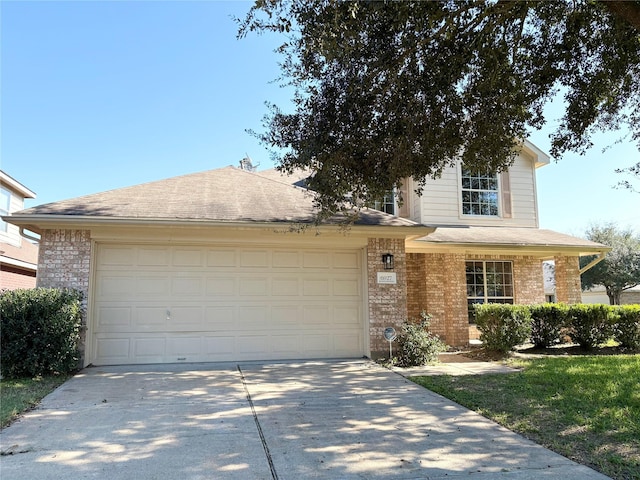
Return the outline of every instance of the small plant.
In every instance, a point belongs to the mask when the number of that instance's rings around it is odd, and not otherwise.
[[[556,343],[560,342],[562,334],[567,325],[569,308],[566,304],[558,303],[545,303],[547,304],[530,305],[529,309],[531,313],[531,341],[537,348],[545,348],[551,346]]]
[[[78,368],[79,359],[78,344],[80,336],[82,310],[81,303],[82,295],[79,291],[41,288],[7,291],[0,292],[1,329],[0,344],[0,373],[6,378],[34,377],[51,373],[68,373]]]
[[[480,338],[486,348],[497,352],[506,353],[511,350],[516,346],[525,342],[531,337],[531,314],[529,308],[524,305],[498,304],[474,304],[477,327],[481,333]]]
[[[570,335],[573,341],[578,344],[584,349],[589,350],[596,346],[607,342],[613,335],[617,318],[617,314],[609,305],[599,304],[574,304],[569,306],[570,326]]]
[[[618,317],[614,331],[614,339],[619,343],[621,347],[636,350],[640,349],[640,305],[624,305],[616,308],[616,312]]]
[[[430,323],[432,317],[425,312],[422,312],[420,322],[414,322],[405,321],[402,326],[402,332],[397,336],[398,348],[397,357],[393,362],[402,367],[417,366],[423,365],[437,361],[439,353],[446,351],[446,344],[439,337],[428,330]]]

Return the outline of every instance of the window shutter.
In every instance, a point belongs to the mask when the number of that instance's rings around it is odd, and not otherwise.
[[[510,182],[509,175],[508,171],[503,171],[500,176],[501,186],[502,214],[503,218],[512,218],[512,200]]]
[[[408,178],[405,178],[402,183],[402,187],[398,190],[401,195],[403,203],[399,208],[397,214],[399,217],[408,218],[410,217],[409,199]]]

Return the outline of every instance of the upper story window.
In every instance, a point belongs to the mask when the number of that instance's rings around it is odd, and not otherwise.
[[[475,173],[463,166],[462,167],[462,211],[463,215],[493,216],[499,216],[499,207],[498,200],[499,196],[498,187],[498,178],[496,173]]]
[[[4,188],[0,188],[0,216],[4,216],[9,214],[11,195],[10,191]],[[8,227],[6,222],[0,219],[0,232],[7,232]]]
[[[393,192],[389,192],[389,193],[385,195],[381,201],[375,201],[373,208],[380,211],[393,215],[397,214],[396,213],[395,208],[395,201]]]

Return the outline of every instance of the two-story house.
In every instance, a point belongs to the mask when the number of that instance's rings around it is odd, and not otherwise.
[[[38,245],[33,241],[23,237],[18,226],[6,222],[0,219],[0,289],[35,288],[36,280],[38,253]],[[24,202],[26,198],[34,198],[36,194],[1,170],[0,173],[0,217],[24,208]]]
[[[475,333],[468,306],[478,302],[542,303],[544,299],[542,260],[555,259],[557,300],[576,303],[580,299],[579,256],[605,254],[606,246],[538,228],[535,180],[535,169],[549,162],[545,155],[528,142],[512,168],[500,176],[472,175],[459,165],[445,171],[442,178],[426,184],[422,198],[412,194],[411,181],[406,182],[405,202],[399,210],[391,198],[375,209],[364,209],[348,230],[339,227],[343,218],[334,218],[320,226],[314,225],[313,193],[305,189],[300,176],[283,177],[279,172],[227,167],[42,205],[15,213],[5,220],[41,234],[38,282],[41,286],[78,288],[86,294],[87,309],[83,365],[387,356],[389,350],[384,331],[418,315],[423,309],[433,316],[432,328],[451,345],[465,345]]]

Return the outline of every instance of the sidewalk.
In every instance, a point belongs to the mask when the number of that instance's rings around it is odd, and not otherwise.
[[[458,353],[444,353],[439,356],[440,363],[424,366],[403,368],[393,366],[391,370],[405,377],[416,376],[450,375],[450,376],[471,375],[502,373],[516,373],[518,369],[506,366],[499,362],[476,360]]]

